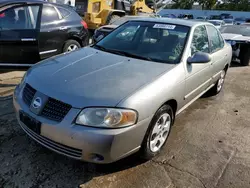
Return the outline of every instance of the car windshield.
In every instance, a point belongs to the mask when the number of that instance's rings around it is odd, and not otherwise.
[[[182,54],[186,41],[187,36],[190,28],[186,26],[176,25],[164,23],[145,22],[139,21],[129,21],[112,32],[93,46],[95,48],[108,52],[125,56],[140,59],[157,62],[168,63],[174,64],[179,62],[181,58]]]
[[[221,24],[221,22],[217,21],[208,21],[211,23],[216,26],[220,26]]]
[[[238,26],[240,25],[234,26],[234,25],[232,26],[225,26],[220,29],[221,33],[228,33],[239,34],[245,36],[250,36],[250,25],[242,25]]]

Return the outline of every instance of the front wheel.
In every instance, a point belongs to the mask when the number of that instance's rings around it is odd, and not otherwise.
[[[174,115],[172,108],[168,105],[164,105],[157,111],[150,124],[144,139],[141,150],[143,158],[148,160],[152,158],[157,155],[165,144],[169,135],[171,128],[173,123]]]

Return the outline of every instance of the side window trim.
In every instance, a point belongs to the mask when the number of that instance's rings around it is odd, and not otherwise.
[[[28,8],[31,19],[31,20],[33,23],[34,25],[35,20],[34,15],[31,9],[32,6],[38,6],[39,8],[36,22],[36,26],[35,29],[40,29],[41,17],[42,8],[42,4],[40,4],[34,3],[36,4],[31,4],[27,5],[30,6]]]
[[[62,18],[63,18],[60,12],[56,6],[54,6],[54,7],[56,11],[59,16],[60,21]]]

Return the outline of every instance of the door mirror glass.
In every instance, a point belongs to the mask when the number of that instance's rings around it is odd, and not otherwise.
[[[193,56],[188,58],[187,61],[187,63],[191,64],[196,63],[207,63],[211,61],[211,57],[208,53],[200,52],[196,52]]]

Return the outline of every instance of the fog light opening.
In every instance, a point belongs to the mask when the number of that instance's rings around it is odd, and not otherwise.
[[[105,158],[101,155],[93,153],[91,156],[91,159],[94,161],[103,161],[104,159]]]

